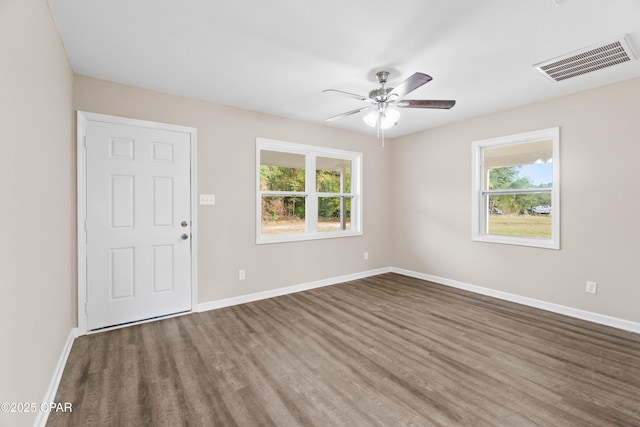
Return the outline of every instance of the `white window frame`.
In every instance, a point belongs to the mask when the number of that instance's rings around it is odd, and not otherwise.
[[[476,241],[517,245],[560,250],[560,161],[559,138],[559,127],[545,129],[484,140],[474,141],[472,145],[472,240]],[[542,189],[504,190],[486,190],[485,181],[488,177],[484,173],[483,153],[484,149],[517,144],[529,143],[552,139],[553,153],[553,185],[551,189],[542,191],[550,191],[553,212],[552,217],[552,235],[550,239],[515,236],[492,235],[487,233],[488,223],[488,208],[484,201],[484,195],[493,194],[540,193]]]
[[[357,236],[363,235],[362,228],[362,157],[363,153],[274,140],[258,137],[256,141],[256,244],[264,244]],[[299,192],[263,191],[260,187],[260,177],[261,155],[262,150],[305,155],[305,190]],[[300,233],[288,233],[269,235],[262,235],[262,197],[270,195],[277,196],[297,196],[305,198],[305,231]],[[324,157],[351,160],[351,193],[325,193],[316,191],[316,157]],[[350,230],[325,231],[318,232],[318,197],[344,197],[352,197],[351,205]]]

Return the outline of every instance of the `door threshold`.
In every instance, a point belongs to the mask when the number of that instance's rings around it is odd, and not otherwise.
[[[158,316],[144,319],[107,326],[93,329],[87,331],[86,335],[103,332],[120,329],[123,328],[166,319],[176,317],[182,316],[193,313],[192,309],[185,311]]]

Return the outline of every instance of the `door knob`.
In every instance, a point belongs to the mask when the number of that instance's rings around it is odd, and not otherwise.
[[[183,240],[187,240],[189,236],[187,236],[189,235],[185,233],[181,235],[181,239]]]

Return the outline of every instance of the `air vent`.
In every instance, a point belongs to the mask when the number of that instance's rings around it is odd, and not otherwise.
[[[547,77],[558,82],[636,59],[624,37],[615,40],[602,43],[579,50],[563,56],[533,65],[537,70]]]

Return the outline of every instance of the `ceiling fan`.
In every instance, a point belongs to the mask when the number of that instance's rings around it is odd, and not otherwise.
[[[400,114],[397,108],[414,108],[451,109],[455,104],[456,100],[425,100],[403,99],[404,96],[417,89],[433,79],[425,73],[416,72],[404,81],[394,88],[386,86],[390,73],[386,71],[381,71],[376,74],[380,87],[369,92],[368,97],[336,89],[327,89],[322,92],[336,92],[366,102],[370,105],[327,118],[326,121],[332,121],[370,110],[369,114],[365,115],[363,119],[369,126],[377,128],[379,137],[381,132],[398,124]]]

